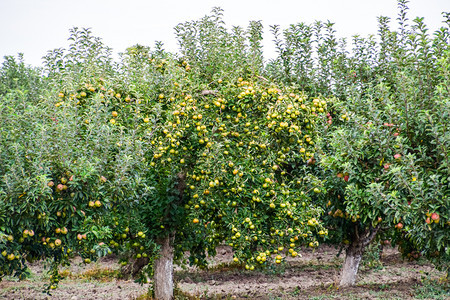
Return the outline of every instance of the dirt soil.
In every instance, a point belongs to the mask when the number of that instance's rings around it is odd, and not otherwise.
[[[96,262],[88,265],[83,264],[81,258],[77,257],[72,261],[70,267],[61,268],[62,274],[69,274],[66,278],[61,281],[57,289],[51,291],[51,297],[43,292],[45,284],[49,283],[48,275],[46,274],[47,264],[42,261],[31,264],[31,277],[22,281],[9,277],[0,282],[0,299],[34,300],[49,299],[79,300],[96,299],[109,299],[116,300],[134,299],[143,294],[147,291],[147,287],[134,282],[133,280],[117,280],[113,276],[109,277],[105,276],[99,280],[88,279],[85,274],[89,274],[89,272],[102,271],[108,274],[116,274],[120,268],[116,258],[112,257],[103,258]]]
[[[392,248],[385,248],[381,259],[382,267],[376,268],[361,267],[356,286],[339,290],[336,285],[339,277],[339,271],[344,256],[336,257],[338,250],[327,246],[322,246],[314,252],[310,250],[302,251],[302,257],[290,258],[282,265],[262,271],[248,271],[232,264],[233,253],[229,247],[221,247],[217,252],[217,256],[210,259],[211,265],[210,270],[198,270],[194,268],[184,269],[177,267],[175,277],[178,287],[177,298],[192,299],[403,299],[450,299],[450,293],[436,298],[425,298],[417,294],[417,290],[423,285],[423,280],[432,281],[443,277],[444,273],[438,271],[425,262],[414,262],[402,260],[397,250]],[[148,285],[142,286],[130,280],[119,280],[114,276],[105,275],[95,280],[85,274],[103,272],[107,274],[117,274],[119,266],[115,257],[108,257],[86,266],[81,263],[81,259],[76,258],[64,272],[70,276],[62,280],[58,288],[52,292],[52,296],[43,293],[44,284],[48,283],[44,262],[37,262],[30,266],[32,275],[24,281],[19,281],[9,277],[0,282],[0,299],[66,299],[73,300],[96,299],[134,299],[146,293]]]
[[[422,285],[422,280],[435,280],[444,277],[444,273],[438,271],[432,266],[424,262],[404,261],[397,250],[393,248],[385,248],[381,257],[382,267],[376,268],[366,268],[361,265],[356,286],[342,289],[337,288],[340,270],[344,257],[343,253],[337,258],[338,249],[326,246],[322,246],[315,251],[309,250],[304,251],[301,258],[288,258],[286,264],[276,269],[260,271],[247,271],[240,269],[222,268],[218,270],[177,272],[178,286],[183,292],[204,299],[300,299],[371,299],[429,299],[416,296],[416,288]],[[227,248],[222,248],[213,260],[213,265],[232,261],[232,251]],[[439,299],[450,299],[450,291],[448,296],[436,298]]]

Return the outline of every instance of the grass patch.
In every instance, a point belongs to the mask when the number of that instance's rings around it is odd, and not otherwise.
[[[414,286],[415,296],[418,299],[442,299],[442,300],[450,298],[450,284],[448,279],[443,280],[439,280],[425,279],[418,285]]]
[[[59,275],[63,278],[67,278],[75,280],[83,280],[85,281],[94,280],[102,282],[107,282],[112,281],[116,279],[121,279],[122,277],[120,270],[106,267],[102,267],[95,265],[94,267],[85,271],[81,273],[75,274],[70,271],[66,269],[59,271]]]

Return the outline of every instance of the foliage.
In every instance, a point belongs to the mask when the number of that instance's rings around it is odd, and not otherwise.
[[[222,18],[224,12],[219,8],[214,8],[211,14],[197,21],[193,21],[182,23],[175,27],[176,34],[180,47],[180,52],[184,59],[189,61],[190,65],[198,71],[193,73],[203,82],[209,84],[221,79],[227,81],[232,81],[241,76],[247,78],[253,75],[260,75],[263,70],[262,35],[263,26],[260,21],[251,21],[247,30],[235,25],[229,32]]]
[[[17,58],[9,56],[4,57],[4,61],[2,64],[0,76],[0,95],[4,96],[9,93],[14,92],[21,92],[26,94],[27,100],[32,101],[38,101],[42,86],[42,80],[39,69],[27,66],[24,61],[23,54],[19,54]]]
[[[352,52],[347,52],[344,41],[336,42],[332,23],[298,24],[290,27],[281,34],[278,27],[273,28],[279,56],[269,64],[268,70],[272,77],[281,81],[326,95],[335,95],[335,100],[331,101],[327,123],[322,133],[321,155],[317,157],[323,169],[316,170],[326,181],[327,194],[323,199],[328,211],[324,221],[328,224],[334,243],[349,244],[365,232],[378,231],[381,239],[389,239],[400,244],[402,252],[410,257],[426,256],[443,267],[448,267],[448,221],[449,217],[448,146],[448,58],[449,27],[443,27],[430,37],[422,18],[416,18],[410,23],[407,17],[407,1],[399,1],[398,31],[392,31],[389,27],[389,18],[379,17],[379,34],[378,41],[372,36],[365,38],[354,35]],[[449,24],[448,14],[444,14],[446,25]]]

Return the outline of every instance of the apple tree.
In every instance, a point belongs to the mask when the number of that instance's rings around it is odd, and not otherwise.
[[[447,128],[449,108],[445,89],[448,48],[443,41],[448,41],[448,28],[442,28],[433,40],[428,35],[422,19],[415,19],[410,29],[405,23],[405,7],[401,8],[399,20],[403,30],[397,35],[386,28],[386,19],[380,23],[381,45],[383,52],[378,53],[378,59],[372,67],[378,75],[364,90],[355,89],[345,101],[335,101],[330,118],[333,124],[329,127],[322,162],[323,167],[329,171],[327,183],[329,225],[343,230],[334,232],[348,243],[340,285],[351,285],[355,282],[358,265],[364,250],[377,235],[381,239],[390,239],[404,255],[412,259],[422,256],[432,259],[439,267],[448,266],[449,249],[448,244],[449,193],[447,159],[449,154]]]
[[[199,24],[178,26],[183,53],[188,42],[197,42],[196,52],[184,52],[186,56],[178,59],[158,48],[152,51],[140,46],[129,48],[123,57],[120,85],[129,89],[116,106],[117,116],[114,120],[114,126],[124,126],[124,131],[133,132],[148,147],[139,171],[148,189],[128,212],[145,227],[143,232],[160,246],[160,256],[155,262],[155,296],[167,300],[172,294],[172,260],[181,257],[186,250],[190,253],[190,264],[206,265],[206,252],[214,256],[216,246],[224,241],[234,249],[236,262],[244,262],[246,269],[282,262],[284,255],[298,256],[299,246],[305,244],[311,247],[318,247],[317,237],[326,236],[327,232],[318,222],[321,211],[311,200],[310,195],[322,192],[321,182],[305,170],[305,162],[314,156],[317,134],[315,128],[319,115],[324,114],[327,105],[325,99],[312,99],[301,93],[272,84],[256,73],[253,67],[256,46],[245,52],[245,44],[234,44],[246,39],[239,30],[229,34],[218,22],[206,17]],[[129,105],[134,105],[140,125],[132,127]],[[191,36],[191,40],[185,40],[186,32],[210,32],[207,37]],[[236,69],[210,71],[220,65],[226,66],[240,62]],[[223,42],[212,48],[207,47],[219,32]],[[198,26],[194,31],[189,26]]]
[[[11,90],[1,94],[1,137],[2,149],[1,160],[2,176],[0,182],[0,220],[1,276],[7,275],[26,276],[26,261],[45,258],[53,258],[50,289],[56,288],[60,279],[57,266],[68,262],[71,255],[81,255],[87,263],[99,255],[105,255],[111,251],[106,244],[115,229],[114,217],[109,212],[113,210],[111,193],[119,193],[129,188],[126,181],[122,180],[127,171],[127,162],[118,158],[116,147],[120,136],[105,121],[112,112],[105,110],[102,94],[103,77],[111,76],[112,65],[107,51],[98,40],[94,40],[87,31],[73,30],[71,37],[73,44],[66,54],[62,48],[51,52],[45,58],[45,73],[33,72],[20,64],[16,66],[7,61],[2,68],[2,82],[14,82],[18,86],[5,86]],[[85,110],[83,104],[87,98],[94,99]],[[14,75],[18,80],[11,80]]]
[[[321,126],[321,142],[316,157],[318,164],[312,166],[311,172],[324,180],[327,193],[321,194],[327,212],[323,220],[330,233],[330,242],[345,247],[347,255],[341,280],[342,285],[354,284],[360,260],[367,246],[374,240],[391,240],[392,244],[399,244],[401,251],[409,258],[426,257],[443,267],[448,264],[448,170],[446,158],[448,154],[448,137],[447,130],[448,104],[446,82],[448,74],[447,54],[449,41],[448,14],[444,14],[446,25],[430,36],[422,18],[417,18],[410,24],[407,18],[407,1],[399,1],[398,32],[390,29],[389,18],[379,17],[379,38],[354,36],[350,53],[345,39],[338,40],[332,23],[294,24],[281,33],[278,26],[272,27],[279,56],[269,63],[266,69],[271,79],[335,98],[329,101],[329,111]]]

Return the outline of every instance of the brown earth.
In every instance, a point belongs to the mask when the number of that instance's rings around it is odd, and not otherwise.
[[[337,250],[323,245],[314,252],[310,250],[302,251],[302,257],[289,258],[284,265],[261,271],[248,271],[231,263],[233,254],[230,248],[224,247],[219,248],[216,256],[210,259],[212,267],[208,270],[198,270],[194,268],[176,268],[176,279],[178,286],[177,298],[204,299],[403,299],[450,299],[450,294],[441,291],[436,298],[426,298],[434,293],[417,296],[417,291],[427,282],[434,282],[445,275],[425,262],[403,261],[396,249],[390,248],[385,249],[381,259],[382,267],[374,268],[361,267],[356,287],[338,289],[336,285],[343,256],[336,258]],[[42,292],[44,284],[48,283],[44,262],[33,263],[30,267],[33,276],[23,281],[18,281],[9,277],[0,282],[0,299],[71,299],[75,300],[94,299],[134,299],[146,293],[148,286],[142,286],[130,280],[116,280],[119,267],[115,258],[111,257],[102,259],[85,267],[79,258],[74,259],[71,266],[64,271],[68,275],[52,293],[52,297]],[[100,272],[107,274],[94,279],[85,274],[96,274]],[[448,284],[443,285],[448,289]]]
[[[338,250],[327,246],[322,246],[317,251],[305,250],[300,258],[289,258],[286,265],[273,270],[257,271],[247,271],[240,269],[230,269],[222,268],[218,270],[202,271],[195,272],[191,271],[177,273],[179,287],[183,292],[204,299],[311,299],[315,297],[319,299],[329,298],[336,299],[415,299],[415,289],[422,284],[422,280],[434,280],[444,277],[444,273],[438,271],[432,266],[424,262],[404,261],[398,251],[392,248],[385,248],[381,260],[383,267],[375,268],[360,267],[358,279],[355,287],[341,289],[337,288],[339,273],[343,260],[343,255],[336,257]],[[223,248],[214,259],[214,263],[230,262],[233,256],[229,249]],[[450,293],[445,297],[441,297],[436,299],[450,299]]]

